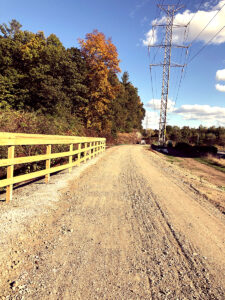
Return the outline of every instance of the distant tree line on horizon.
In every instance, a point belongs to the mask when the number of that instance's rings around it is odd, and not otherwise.
[[[21,30],[21,24],[14,19],[8,24],[0,24],[0,106],[1,110],[0,121],[0,130],[4,131],[8,125],[8,131],[21,131],[35,133],[80,134],[84,133],[84,129],[96,135],[111,135],[116,136],[117,132],[130,132],[135,129],[142,130],[142,121],[145,115],[145,111],[137,90],[129,80],[129,74],[125,71],[120,81],[117,74],[120,73],[118,53],[116,48],[110,39],[106,39],[105,35],[96,30],[86,35],[85,39],[79,39],[80,49],[73,47],[66,49],[55,34],[51,34],[46,38],[43,32],[34,33]],[[53,129],[44,129],[51,125]],[[15,120],[14,124],[10,120]]]
[[[225,147],[225,127],[219,126],[221,127],[217,127],[213,126],[209,127],[208,128],[201,125],[197,128],[192,128],[188,126],[184,126],[181,128],[177,126],[175,126],[167,125],[166,130],[166,134],[167,140],[173,141],[175,143],[181,143],[179,142],[187,143],[193,145],[205,145],[210,146],[217,145],[223,147]],[[154,141],[157,141],[158,137],[158,130],[154,130],[148,129],[149,130],[144,130],[144,135]]]

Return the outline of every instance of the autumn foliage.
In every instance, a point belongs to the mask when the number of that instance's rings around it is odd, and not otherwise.
[[[81,48],[81,52],[83,55],[87,64],[88,73],[87,74],[90,101],[84,112],[87,122],[87,127],[94,127],[99,131],[104,130],[108,131],[112,128],[112,123],[109,118],[110,108],[110,103],[115,99],[119,89],[119,84],[113,86],[109,80],[109,74],[115,74],[121,71],[119,67],[119,62],[117,50],[111,39],[106,39],[104,34],[94,30],[93,33],[86,34],[86,40],[80,39],[79,41]]]
[[[86,35],[85,39],[79,39],[80,49],[73,47],[66,49],[56,35],[50,34],[47,38],[42,31],[35,33],[21,30],[21,24],[14,19],[8,24],[0,24],[0,105],[2,116],[12,118],[12,124],[8,123],[8,130],[4,125],[4,121],[0,123],[2,131],[15,131],[19,129],[11,124],[21,125],[19,132],[48,133],[51,124],[59,124],[54,126],[54,133],[67,134],[70,128],[72,132],[68,134],[77,134],[75,128],[79,128],[79,132],[91,132],[96,135],[107,136],[116,136],[118,132],[130,132],[134,129],[140,130],[142,126],[142,121],[145,112],[137,90],[131,83],[127,71],[120,82],[118,75],[121,71],[119,67],[120,62],[116,48],[111,39],[106,38],[104,34],[96,30]],[[43,126],[39,126],[38,120],[42,120]],[[20,118],[24,122],[17,122]]]

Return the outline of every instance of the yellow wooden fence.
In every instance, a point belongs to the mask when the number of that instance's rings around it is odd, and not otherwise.
[[[50,174],[51,174],[68,168],[70,173],[73,166],[79,166],[81,162],[85,162],[105,150],[106,144],[106,139],[104,138],[81,137],[73,136],[41,135],[33,134],[8,133],[4,132],[0,132],[0,146],[8,146],[8,159],[0,159],[0,167],[7,167],[7,178],[0,180],[0,188],[6,187],[6,202],[9,202],[12,198],[13,185],[22,182],[40,177],[45,176],[45,182],[48,183],[50,179]],[[46,154],[31,156],[19,157],[15,157],[15,147],[21,145],[46,145]],[[13,177],[14,169],[14,165],[21,164],[39,162],[41,161],[46,161],[44,170],[34,172]],[[67,152],[51,153],[51,145],[68,145],[69,151]],[[57,166],[51,167],[51,159],[61,158],[68,157],[68,163]],[[72,158],[76,155],[76,159]],[[74,149],[75,144],[77,149]]]

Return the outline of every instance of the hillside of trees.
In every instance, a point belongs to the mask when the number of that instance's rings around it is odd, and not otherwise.
[[[118,75],[121,71],[119,67],[119,61],[117,50],[112,41],[96,30],[86,35],[85,39],[79,39],[80,47],[65,48],[57,36],[53,33],[46,38],[43,32],[34,33],[22,30],[20,23],[13,19],[9,24],[0,24],[0,105],[1,109],[0,118],[0,130],[3,131],[54,134],[83,135],[116,136],[118,132],[130,132],[135,129],[141,130],[145,111],[137,90],[129,80],[129,74],[125,71],[120,82]]]

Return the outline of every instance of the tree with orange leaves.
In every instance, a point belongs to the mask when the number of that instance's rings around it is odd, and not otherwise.
[[[108,77],[121,71],[119,67],[119,62],[117,50],[111,39],[107,39],[103,33],[94,30],[92,33],[88,33],[84,39],[78,39],[81,46],[81,52],[83,55],[87,64],[88,73],[87,78],[90,98],[87,106],[83,108],[87,123],[87,127],[95,129],[95,130],[108,132],[111,130],[112,124],[110,113],[110,105],[117,95],[119,89],[119,85],[112,85]]]

